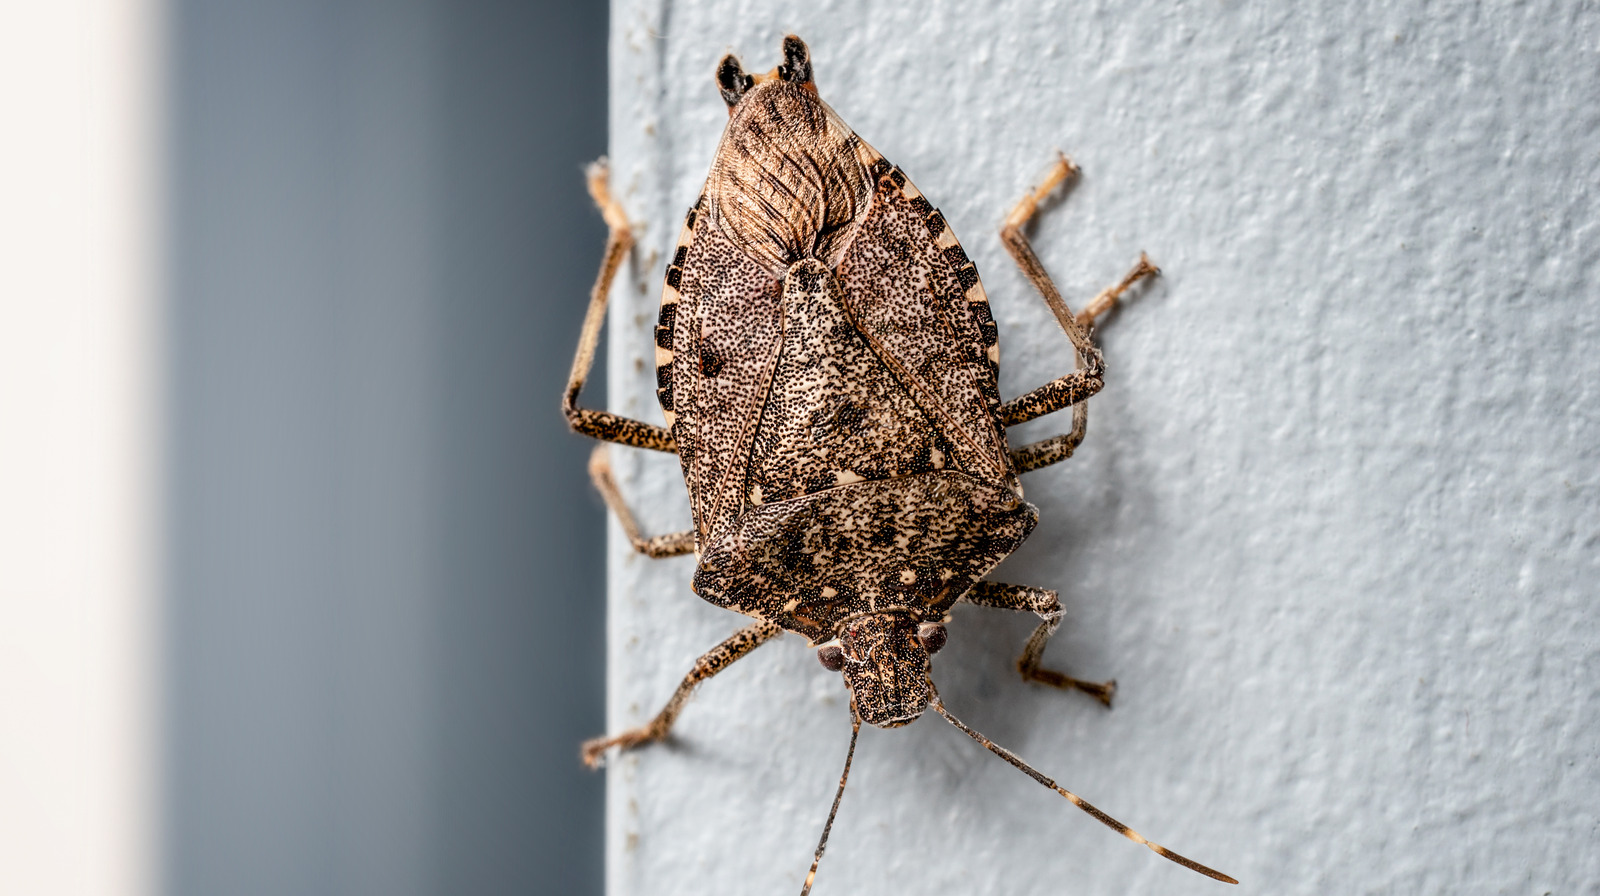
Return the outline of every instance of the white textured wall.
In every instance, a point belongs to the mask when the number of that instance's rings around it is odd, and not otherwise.
[[[701,183],[726,116],[710,77],[718,56],[733,49],[753,71],[771,68],[787,29],[810,42],[822,96],[940,206],[982,272],[1002,331],[1002,393],[1013,396],[1071,367],[1068,345],[997,243],[996,223],[1058,146],[1083,164],[1082,184],[1042,219],[1035,244],[1071,303],[1081,303],[1147,249],[1167,274],[1102,328],[1109,384],[1091,406],[1089,439],[1076,459],[1026,478],[1044,521],[1000,576],[1060,589],[1070,617],[1046,659],[1071,673],[1120,679],[1117,708],[1019,683],[1010,668],[1031,621],[970,607],[960,610],[933,673],[952,710],[1146,835],[1231,873],[1254,893],[1600,893],[1599,697],[1600,459],[1596,172],[1600,149],[1600,16],[1591,3],[1319,5],[997,2],[981,14],[958,2],[906,4],[613,1],[611,143],[616,183],[643,236],[611,315],[611,408],[656,421],[649,335],[667,250]],[[790,635],[707,684],[682,717],[675,742],[628,756],[609,770],[609,884],[612,894],[797,892],[837,779],[849,730],[845,689]],[[816,893],[1221,893],[1227,890],[1129,844],[986,753],[934,716],[903,730],[866,730]],[[612,530],[609,694],[612,730],[648,719],[697,655],[742,623],[689,591],[692,560],[652,561],[631,554]],[[623,484],[654,533],[689,524],[675,461],[621,451]],[[1065,426],[1065,414],[1025,435]]]

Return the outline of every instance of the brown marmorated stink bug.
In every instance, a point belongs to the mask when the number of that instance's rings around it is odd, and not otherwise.
[[[807,46],[792,34],[782,41],[783,63],[765,75],[746,74],[732,54],[721,59],[714,78],[730,115],[702,194],[687,215],[666,275],[655,336],[658,394],[666,428],[576,405],[602,328],[610,285],[633,240],[625,214],[610,194],[603,162],[589,171],[589,186],[610,230],[564,399],[564,412],[575,431],[605,441],[678,454],[690,496],[694,529],[644,538],[613,481],[603,443],[589,465],[597,486],[636,550],[655,558],[696,553],[693,589],[702,598],[757,620],[702,656],[658,714],[642,727],[584,744],[583,759],[595,767],[611,747],[627,749],[664,738],[696,686],[787,629],[809,639],[825,668],[841,672],[851,695],[852,734],[841,780],[801,893],[809,892],[842,796],[862,721],[889,729],[914,721],[929,706],[978,743],[1126,837],[1194,871],[1231,884],[1235,880],[1151,842],[1060,786],[949,713],[930,679],[930,657],[945,644],[948,612],[957,601],[1036,614],[1042,619],[1017,664],[1024,679],[1087,692],[1109,706],[1115,683],[1087,683],[1040,666],[1041,654],[1063,615],[1055,591],[982,579],[1023,542],[1037,522],[1037,510],[1023,501],[1019,475],[1067,459],[1085,436],[1086,400],[1103,385],[1103,362],[1088,330],[1133,282],[1159,272],[1146,258],[1075,316],[1063,301],[1022,232],[1043,198],[1076,170],[1065,158],[1006,217],[1002,243],[1051,309],[1076,351],[1075,371],[1007,402],[999,397],[997,330],[978,274],[942,217],[901,172],[857,136],[817,95]],[[1071,431],[1012,450],[1006,429],[1071,405]]]

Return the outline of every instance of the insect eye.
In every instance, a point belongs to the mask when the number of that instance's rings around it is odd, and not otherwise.
[[[818,649],[817,656],[821,665],[831,671],[840,671],[843,667],[845,660],[842,648],[836,644],[829,644]]]
[[[929,623],[920,624],[917,631],[917,636],[926,650],[930,655],[938,652],[945,644],[947,640],[947,632],[945,626],[939,623]]]
[[[723,57],[717,68],[716,79],[721,97],[730,108],[736,105],[745,93],[754,83],[752,78],[744,73],[738,59],[730,54]]]

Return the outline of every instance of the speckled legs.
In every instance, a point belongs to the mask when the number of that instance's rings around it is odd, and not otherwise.
[[[671,432],[663,427],[605,412],[577,407],[577,399],[593,362],[600,331],[604,323],[611,283],[634,241],[624,210],[608,193],[608,167],[602,159],[589,167],[587,174],[588,187],[609,228],[605,252],[592,292],[563,400],[563,411],[574,431],[600,440],[673,453],[676,448]]]
[[[1060,155],[1041,184],[1023,197],[1007,217],[1000,232],[1001,239],[1014,261],[1048,304],[1075,349],[1077,370],[1002,405],[999,414],[1001,424],[1010,427],[1072,405],[1073,421],[1070,432],[1025,445],[1010,452],[1011,460],[1019,473],[1054,464],[1071,456],[1086,434],[1086,399],[1098,392],[1103,385],[1103,357],[1088,334],[1096,318],[1115,306],[1118,297],[1137,281],[1160,272],[1142,253],[1139,261],[1118,284],[1100,292],[1082,313],[1074,314],[1064,302],[1022,230],[1037,212],[1040,201],[1079,170],[1064,156]]]
[[[783,630],[771,622],[758,622],[737,632],[698,659],[666,704],[649,723],[614,736],[593,739],[582,744],[582,759],[591,769],[601,764],[607,750],[615,746],[625,750],[665,738],[696,687],[764,643],[776,637]]]
[[[1040,666],[1042,654],[1049,639],[1059,627],[1063,613],[1056,591],[1036,587],[987,582],[980,582],[962,599],[977,606],[1031,612],[1041,617],[1043,621],[1030,637],[1017,663],[1018,670],[1024,679],[1050,685],[1058,688],[1079,690],[1089,694],[1110,708],[1116,687],[1116,681],[1094,682],[1080,680]]]

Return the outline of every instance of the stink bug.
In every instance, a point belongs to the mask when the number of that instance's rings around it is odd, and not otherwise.
[[[694,529],[646,539],[614,484],[603,443],[592,456],[590,474],[636,550],[653,557],[696,554],[695,593],[756,620],[701,657],[649,724],[583,745],[583,759],[594,767],[610,748],[630,749],[665,737],[696,686],[787,629],[808,639],[825,668],[840,672],[851,695],[852,735],[839,785],[802,892],[810,891],[847,779],[861,722],[888,728],[909,724],[930,707],[974,740],[1120,833],[1201,874],[1232,884],[1233,879],[1154,844],[1061,787],[950,714],[930,679],[930,657],[945,644],[949,609],[958,601],[1037,614],[1042,620],[1017,661],[1024,679],[1088,693],[1110,706],[1115,684],[1081,681],[1041,666],[1041,654],[1063,615],[1055,591],[982,579],[1034,529],[1038,511],[1023,500],[1019,475],[1069,458],[1086,433],[1086,400],[1103,385],[1103,360],[1088,331],[1134,281],[1158,273],[1146,258],[1076,315],[1067,307],[1022,233],[1042,198],[1076,171],[1064,156],[1005,219],[1000,238],[1047,303],[1076,352],[1076,370],[1008,402],[999,398],[997,330],[979,276],[941,215],[898,169],[858,137],[818,96],[807,45],[792,35],[782,42],[783,63],[765,75],[747,75],[732,54],[721,59],[714,78],[730,115],[702,194],[687,215],[666,273],[655,336],[658,391],[666,427],[579,407],[576,402],[594,356],[611,282],[632,241],[627,218],[609,191],[603,162],[589,170],[589,187],[611,230],[563,401],[572,428],[600,440],[678,454],[689,493]],[[1007,444],[1008,427],[1072,406],[1071,431],[1014,449]]]

